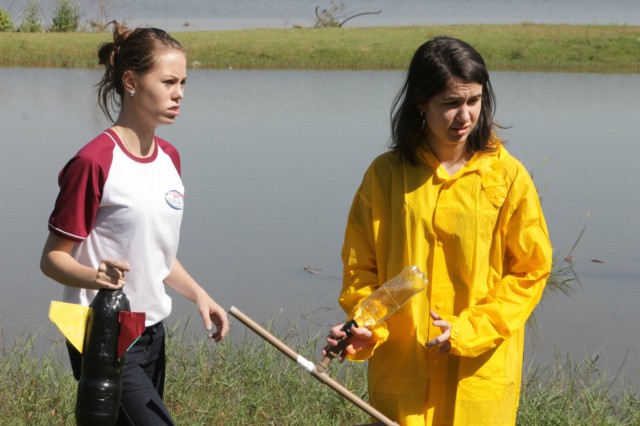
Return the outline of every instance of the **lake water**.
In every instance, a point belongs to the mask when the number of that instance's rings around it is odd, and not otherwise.
[[[349,16],[356,13],[381,11],[380,14],[362,16],[349,21],[346,26],[426,25],[477,23],[518,23],[523,22],[585,24],[591,23],[640,25],[640,3],[636,0],[450,0],[336,0],[335,4],[344,4],[344,11],[339,16]],[[132,25],[155,26],[172,31],[253,28],[260,27],[289,28],[294,25],[313,26],[316,6],[321,10],[331,7],[331,0],[186,0],[178,2],[166,0],[78,0],[84,18],[94,19],[98,16],[97,5],[101,2],[107,5],[107,15],[109,19],[123,20]],[[0,0],[0,7],[8,9],[17,21],[28,0]],[[41,1],[44,17],[50,21],[56,1]]]
[[[234,305],[259,322],[274,320],[308,326],[322,334],[328,325],[344,319],[335,302],[340,288],[341,263],[339,255],[347,213],[354,193],[369,162],[387,147],[389,132],[389,105],[402,80],[403,72],[191,70],[182,114],[174,126],[160,128],[158,134],[174,143],[181,151],[186,192],[186,205],[179,258],[225,308]],[[612,374],[622,365],[620,381],[640,384],[640,254],[640,238],[636,217],[640,209],[639,170],[634,163],[640,152],[636,127],[640,93],[640,75],[615,75],[493,72],[492,76],[498,100],[498,120],[511,128],[503,132],[509,150],[528,167],[538,185],[556,253],[561,259],[568,254],[585,225],[587,229],[572,254],[581,285],[571,298],[559,294],[543,302],[536,313],[540,336],[529,333],[527,360],[548,361],[556,350],[577,360],[600,353],[600,365]],[[56,173],[78,148],[108,125],[96,105],[94,87],[101,73],[90,70],[0,68],[0,120],[3,154],[0,158],[0,230],[0,267],[5,285],[0,305],[3,334],[10,339],[24,332],[46,330],[42,342],[61,339],[47,318],[48,302],[61,299],[62,287],[41,275],[37,264],[47,232],[46,223],[57,192]],[[192,305],[175,296],[172,323],[193,314]],[[319,270],[316,275],[303,270],[306,266]]]

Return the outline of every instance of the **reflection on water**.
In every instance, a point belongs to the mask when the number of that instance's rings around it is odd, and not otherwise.
[[[336,305],[341,267],[339,255],[347,211],[365,168],[388,144],[389,106],[402,78],[402,72],[191,71],[183,113],[175,125],[158,130],[181,150],[186,191],[185,217],[179,257],[194,276],[226,307],[234,305],[260,322],[277,313],[278,320],[305,323],[317,328],[344,319]],[[639,240],[632,212],[640,210],[640,198],[635,184],[640,173],[631,160],[639,154],[635,128],[640,90],[640,75],[493,73],[500,123],[511,127],[503,132],[509,150],[527,165],[539,187],[554,246],[560,258],[569,252],[585,224],[588,228],[572,254],[583,287],[572,299],[559,294],[542,304],[536,313],[540,336],[527,355],[528,359],[548,360],[555,348],[578,359],[600,352],[608,371],[616,372],[629,349],[623,372],[625,378],[637,381],[640,364],[639,292],[635,290],[640,278]],[[0,302],[1,317],[5,334],[12,336],[24,330],[52,329],[47,319],[48,303],[61,297],[61,287],[43,277],[38,270],[38,261],[47,230],[45,225],[57,192],[56,175],[64,163],[79,147],[107,125],[96,106],[94,86],[100,74],[89,70],[0,69],[0,117],[4,151],[0,165],[2,210],[0,260],[6,290]],[[191,315],[193,306],[176,296],[172,321]]]

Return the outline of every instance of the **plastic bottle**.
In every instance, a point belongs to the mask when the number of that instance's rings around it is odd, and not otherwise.
[[[353,319],[345,323],[341,329],[348,335],[335,346],[327,345],[324,349],[325,356],[316,366],[319,371],[324,371],[328,366],[331,360],[341,354],[348,345],[348,340],[352,336],[351,327],[365,326],[370,327],[383,321],[407,303],[413,296],[427,288],[429,282],[417,266],[411,265],[406,267],[396,276],[386,282],[362,301],[357,309]]]
[[[78,386],[75,414],[77,425],[81,426],[88,425],[94,426],[113,425],[117,420],[121,395],[121,378],[124,365],[124,356],[117,360],[117,348],[120,325],[119,320],[119,311],[130,311],[129,302],[123,290],[110,290],[102,289],[97,294],[90,306],[90,312],[88,317],[82,356],[81,375]]]
[[[357,326],[372,326],[383,321],[389,316],[406,304],[414,295],[424,290],[428,286],[428,281],[424,275],[417,266],[411,265],[403,269],[398,275],[386,282],[363,301],[359,306],[354,316]]]

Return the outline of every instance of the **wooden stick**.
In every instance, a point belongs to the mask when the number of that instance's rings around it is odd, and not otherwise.
[[[228,312],[257,334],[292,360],[296,362],[309,373],[318,380],[336,391],[371,416],[378,420],[381,424],[391,426],[398,425],[383,414],[351,392],[339,383],[323,372],[318,371],[315,364],[311,361],[304,358],[276,337],[243,313],[235,307],[233,305]]]

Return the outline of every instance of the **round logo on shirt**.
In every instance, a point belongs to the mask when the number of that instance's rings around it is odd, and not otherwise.
[[[184,205],[184,197],[179,191],[175,190],[170,190],[165,195],[165,199],[169,206],[177,210],[182,210]]]

